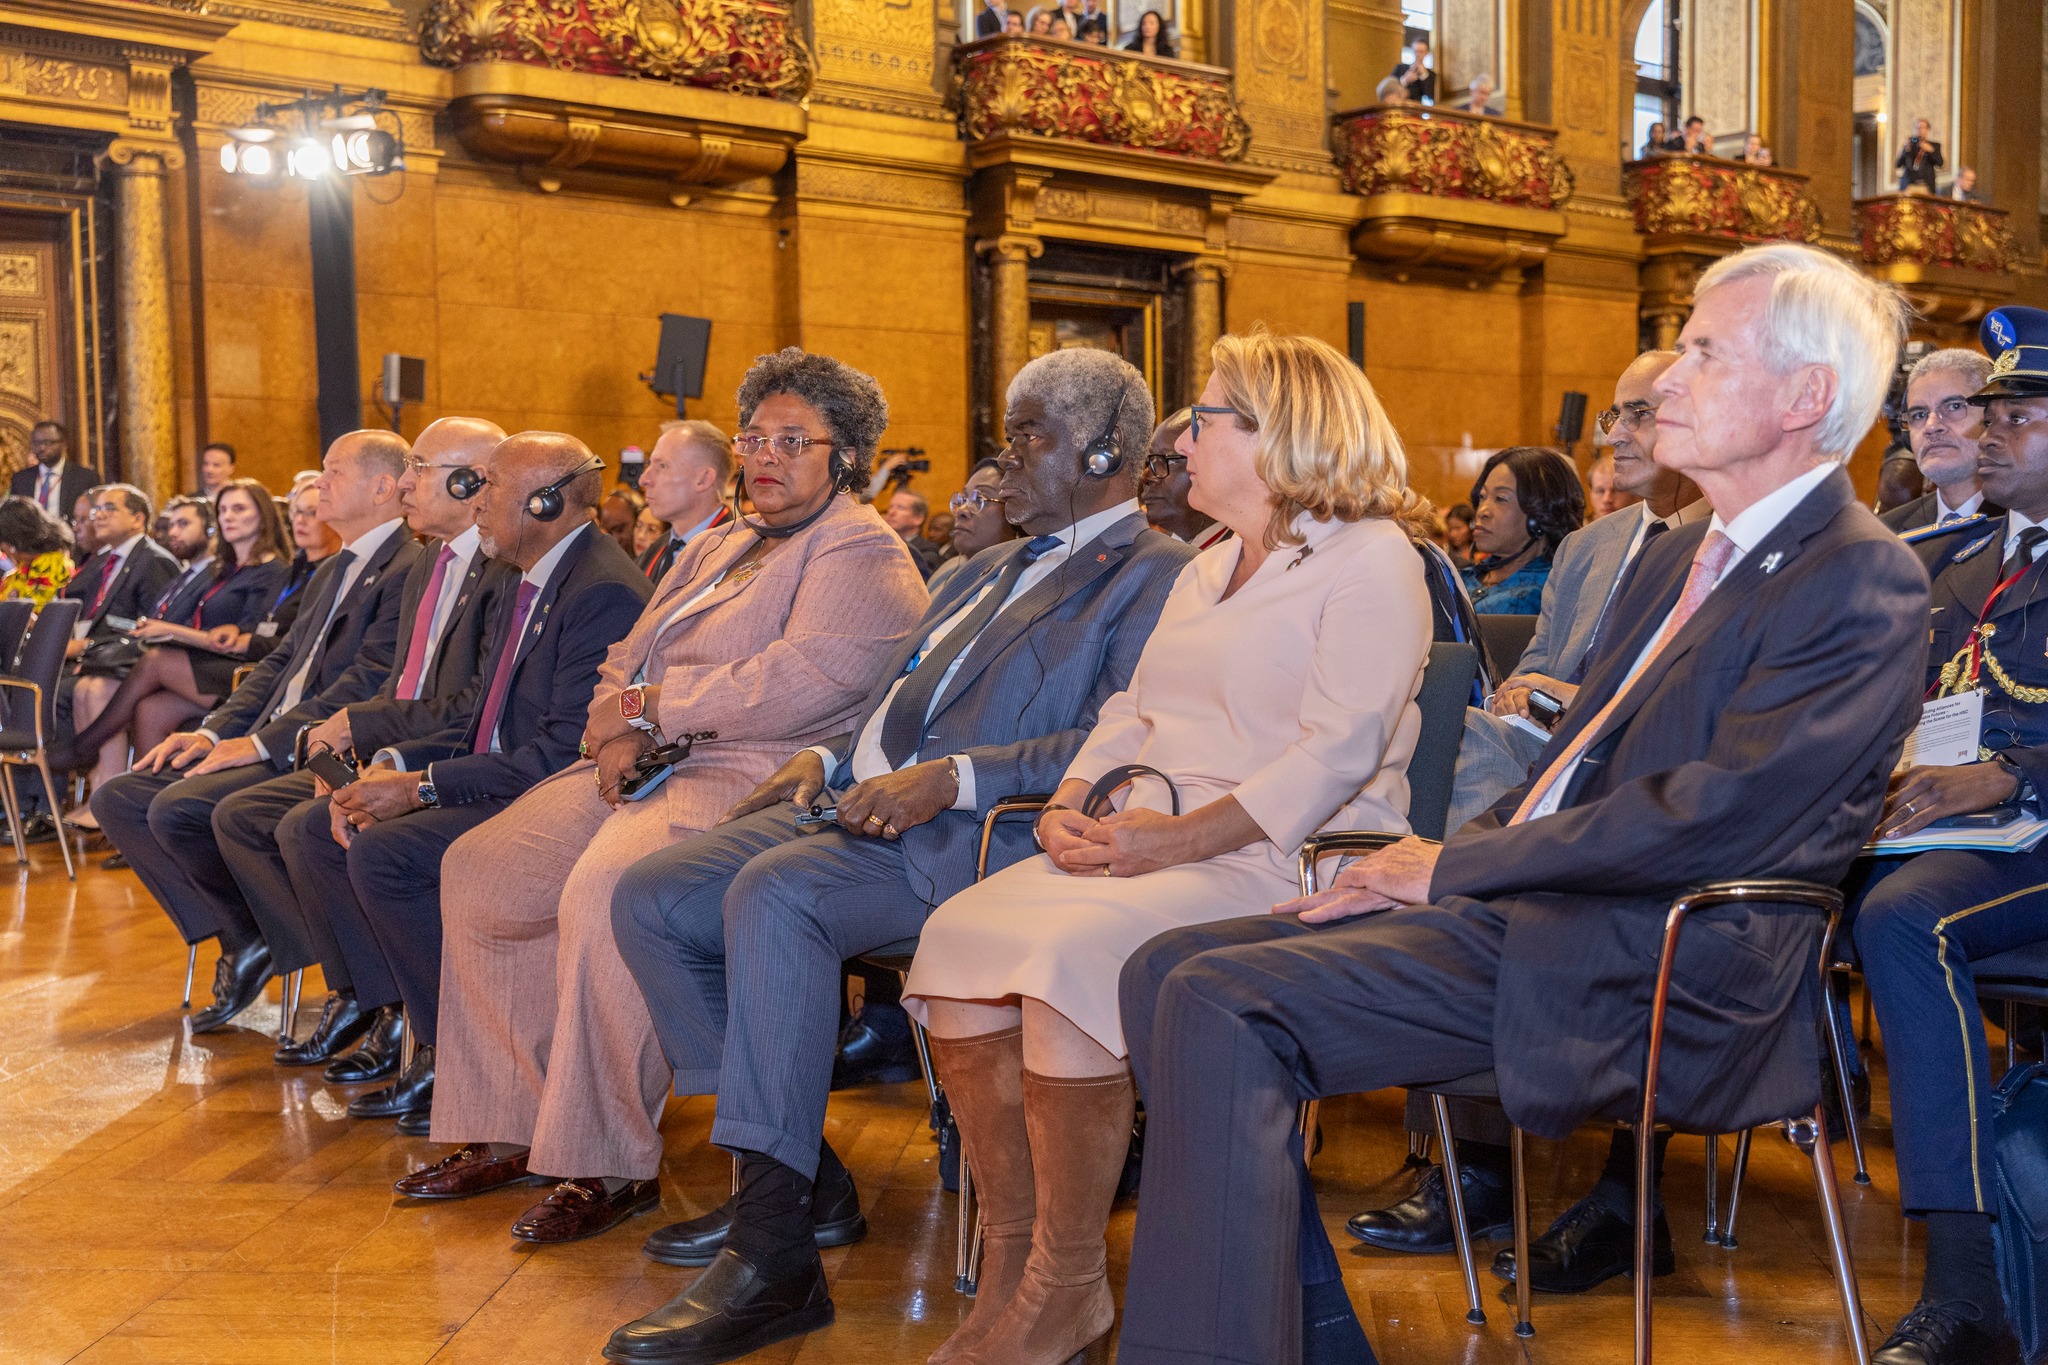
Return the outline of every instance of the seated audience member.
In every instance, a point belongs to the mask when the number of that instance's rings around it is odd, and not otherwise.
[[[1054,13],[1050,17],[1045,36],[1059,39],[1074,40],[1071,25],[1066,15],[1062,13]]]
[[[1011,9],[1006,16],[1004,30],[1005,35],[1022,35],[1025,31],[1024,18],[1017,12]]]
[[[1161,58],[1172,59],[1177,57],[1177,48],[1167,29],[1164,19],[1157,10],[1147,9],[1139,15],[1136,31],[1124,45],[1124,50]]]
[[[42,511],[32,499],[12,494],[0,502],[0,554],[4,554],[12,566],[4,579],[0,579],[0,598],[30,601],[38,611],[59,595],[73,575],[72,535],[66,523]]]
[[[92,493],[88,492],[81,495],[72,503],[69,522],[72,531],[73,543],[72,556],[76,565],[82,566],[100,548],[93,532],[91,517]]]
[[[1978,440],[1984,430],[1983,409],[1970,401],[1990,377],[1991,361],[1978,351],[1947,347],[1918,359],[1908,376],[1905,419],[1914,462],[1932,489],[1919,497],[1882,513],[1879,519],[1892,530],[1902,533],[1976,516],[1998,517],[2005,509],[1985,501],[1977,471]]]
[[[1667,130],[1663,122],[1653,122],[1649,127],[1644,143],[1638,152],[1639,159],[1649,159],[1669,151]]]
[[[1842,464],[1877,414],[1908,314],[1900,295],[1816,248],[1778,243],[1725,258],[1702,275],[1674,364],[1658,380],[1659,463],[1696,481],[1716,509],[1713,519],[1666,533],[1646,550],[1615,608],[1618,627],[1596,645],[1580,700],[1565,717],[1530,783],[1438,846],[1410,838],[1345,867],[1329,892],[1249,918],[1165,933],[1136,951],[1123,970],[1120,1013],[1148,1115],[1144,1196],[1138,1210],[1119,1359],[1127,1365],[1286,1360],[1301,1299],[1297,1247],[1303,1201],[1298,1099],[1494,1073],[1510,1120],[1552,1140],[1592,1117],[1633,1110],[1640,1081],[1643,1009],[1670,899],[1711,878],[1772,876],[1831,882],[1845,873],[1883,805],[1888,771],[1919,712],[1927,579],[1907,548],[1858,505]],[[1667,1019],[1658,1111],[1673,1126],[1724,1132],[1819,1107],[1814,918],[1731,907],[1696,915]],[[1729,1056],[1746,1059],[1740,1077],[1720,1077]]]
[[[670,525],[659,549],[639,560],[649,577],[658,586],[685,547],[700,534],[728,524],[733,517],[722,496],[738,471],[729,440],[719,428],[709,422],[693,419],[665,424],[640,479],[650,510]]]
[[[1005,506],[998,493],[1001,472],[997,459],[988,456],[977,463],[969,475],[964,488],[949,501],[955,519],[950,540],[951,555],[927,583],[931,595],[935,600],[954,577],[963,572],[977,554],[1015,538],[1018,530],[1007,521]]]
[[[634,557],[634,532],[639,515],[646,505],[646,500],[641,490],[622,485],[608,491],[599,507],[597,517],[600,529],[614,540],[629,557]]]
[[[1225,337],[1213,348],[1214,371],[1177,446],[1194,475],[1191,498],[1236,534],[1180,574],[1126,691],[1108,702],[1035,829],[1044,852],[947,899],[925,925],[904,998],[928,1020],[934,1054],[981,1203],[985,1258],[974,1309],[937,1358],[976,1357],[985,1341],[1006,1359],[1058,1365],[1108,1332],[1116,1315],[1106,1275],[1105,1227],[1130,1144],[1135,1100],[1117,1014],[1115,973],[1127,955],[1166,925],[1206,923],[1288,896],[1302,839],[1325,826],[1406,833],[1407,766],[1421,725],[1415,702],[1432,637],[1429,598],[1400,516],[1415,509],[1399,440],[1362,373],[1325,342],[1257,334]],[[1093,788],[1136,764],[1148,767],[1120,808],[1097,819],[1083,811]]]
[[[1675,137],[1673,150],[1695,156],[1713,156],[1713,142],[1702,118],[1696,115],[1685,119],[1682,132]]]
[[[1030,35],[1045,37],[1053,36],[1052,22],[1057,6],[1049,6],[1033,9],[1029,21]]]
[[[1580,529],[1585,520],[1584,492],[1572,463],[1551,448],[1511,447],[1489,456],[1472,490],[1474,561],[1462,571],[1472,600],[1479,613],[1536,614],[1555,550],[1566,536]]]
[[[1384,78],[1377,84],[1375,92],[1375,103],[1384,106],[1400,106],[1409,103],[1406,88],[1397,76],[1389,76]]]
[[[1636,357],[1616,381],[1613,405],[1594,420],[1611,451],[1617,486],[1640,498],[1640,504],[1606,516],[1565,538],[1543,591],[1542,607],[1530,644],[1485,707],[1467,708],[1446,830],[1454,832],[1526,781],[1545,741],[1508,718],[1533,724],[1528,697],[1538,689],[1568,705],[1584,677],[1587,657],[1604,631],[1628,628],[1615,618],[1615,602],[1628,568],[1656,538],[1711,515],[1712,510],[1689,479],[1656,463],[1658,380],[1678,358],[1674,352],[1652,351]],[[1468,1226],[1486,1235],[1511,1222],[1507,1125],[1496,1105],[1453,1103],[1453,1121],[1458,1138],[1462,1191]],[[1454,1245],[1442,1170],[1433,1165],[1406,1201],[1356,1214],[1346,1225],[1353,1236],[1382,1250],[1440,1254]],[[1424,1097],[1410,1095],[1406,1120],[1410,1132],[1434,1134],[1434,1119]],[[1633,1163],[1633,1148],[1626,1130],[1617,1132],[1611,1163]],[[1540,1256],[1565,1225],[1562,1221],[1533,1247]],[[1554,1275],[1536,1284],[1548,1292],[1556,1287]]]
[[[217,1030],[255,1001],[271,974],[271,953],[213,835],[215,806],[232,793],[292,771],[298,730],[343,706],[373,695],[391,666],[403,586],[418,553],[399,516],[398,490],[409,446],[395,433],[364,429],[335,439],[322,461],[320,514],[344,539],[344,549],[323,562],[304,591],[309,599],[289,635],[195,730],[173,734],[138,759],[135,769],[98,787],[91,800],[92,815],[190,945],[211,937],[219,939],[213,1003],[191,1014],[193,1032]]]
[[[1004,31],[1008,11],[1004,5],[1004,0],[983,0],[982,7],[975,13],[975,35],[977,39],[996,35]]]
[[[1972,962],[2048,937],[2048,847],[2028,853],[1948,849],[1861,861],[1849,878],[1855,942],[1884,1035],[1902,1209],[1926,1222],[1926,1257],[1920,1300],[1872,1358],[1876,1365],[2016,1365],[2021,1356],[1999,1287],[1994,1254],[1993,1087],[1982,1014],[1974,997]],[[1976,456],[1985,495],[2009,513],[1915,532],[1906,538],[1933,578],[1929,696],[1985,691],[1981,737],[1988,759],[1953,767],[1914,766],[1895,780],[1878,831],[1881,837],[1915,834],[1944,818],[2011,806],[2039,816],[2048,782],[2048,668],[2042,662],[2048,627],[2041,547],[2048,521],[2048,311],[2009,306],[1986,318],[1982,341],[2001,360],[1973,399],[1985,412]]]
[[[82,498],[87,498],[98,477],[90,467],[68,459],[68,432],[60,422],[44,420],[36,423],[29,432],[29,451],[34,463],[15,472],[10,480],[9,494],[31,500],[48,516],[59,519]]]
[[[938,564],[941,556],[941,547],[925,537],[923,529],[930,512],[928,500],[924,496],[898,484],[879,508],[886,524],[899,535],[909,549],[922,577],[928,579]]]
[[[299,905],[334,931],[362,1005],[367,978],[383,977],[398,990],[418,1048],[391,1086],[353,1097],[347,1112],[357,1118],[398,1118],[409,1133],[425,1133],[432,1100],[441,962],[443,857],[455,841],[576,760],[576,741],[605,652],[623,638],[653,589],[636,564],[593,523],[604,465],[575,436],[531,430],[495,445],[473,510],[481,555],[508,562],[519,577],[501,583],[479,668],[466,689],[418,708],[441,724],[423,738],[404,719],[368,753],[353,727],[368,716],[352,716],[347,741],[364,761],[358,779],[327,797],[295,807],[278,825],[278,841]],[[490,868],[472,889],[514,895],[520,883]],[[337,1079],[366,1079],[375,1066],[356,1067],[344,1056]],[[363,1060],[389,1066],[390,1055]]]
[[[1080,5],[1068,5],[1068,17],[1077,38],[1083,42],[1093,41],[1106,45],[1110,20],[1106,7],[1101,0],[1081,0]]]
[[[263,616],[241,647],[242,662],[253,665],[272,652],[287,636],[304,600],[303,589],[321,562],[341,549],[341,537],[318,516],[320,496],[317,471],[306,471],[295,477],[292,493],[285,499],[285,513],[294,550],[285,579]],[[229,652],[235,652],[231,646],[223,646]]]
[[[646,1248],[658,1261],[712,1267],[671,1303],[614,1333],[607,1352],[623,1360],[690,1352],[707,1361],[822,1325],[831,1311],[816,1247],[858,1240],[865,1226],[850,1175],[821,1136],[834,1063],[842,961],[917,933],[931,908],[973,882],[983,815],[1000,798],[1055,787],[1105,702],[1124,689],[1176,575],[1194,552],[1146,527],[1135,497],[1138,459],[1154,423],[1151,393],[1140,372],[1109,352],[1071,348],[1031,360],[1008,385],[999,491],[1009,517],[1030,539],[984,550],[927,610],[846,733],[829,744],[800,752],[736,806],[726,824],[641,860],[621,878],[612,902],[619,948],[648,1002],[679,1092],[718,1094],[712,1140],[740,1157],[740,1190],[717,1212],[655,1232]],[[998,828],[988,855],[994,870],[1034,852],[1028,829]],[[800,834],[796,817],[814,803],[833,808],[836,827]],[[1104,473],[1087,472],[1089,453],[1108,456]]]
[[[1156,427],[1149,446],[1140,487],[1140,501],[1151,526],[1192,546],[1198,553],[1230,537],[1230,528],[1191,505],[1188,460],[1178,449],[1181,436],[1192,422],[1192,410],[1180,409]]]
[[[1746,137],[1743,149],[1738,159],[1745,164],[1767,166],[1773,164],[1773,156],[1759,134],[1751,133]]]
[[[147,497],[131,485],[117,484],[94,488],[92,516],[101,548],[67,584],[63,596],[81,599],[85,604],[66,652],[70,662],[60,682],[55,709],[59,737],[92,720],[118,683],[141,656],[141,646],[128,634],[148,613],[179,570],[179,559],[148,536],[153,511]],[[114,740],[103,757],[107,776],[119,772],[126,762],[126,744]],[[80,682],[91,680],[82,708],[74,702]]]
[[[1589,519],[1596,520],[1637,502],[1637,498],[1616,486],[1614,474],[1614,461],[1610,452],[1602,450],[1589,468],[1587,477],[1589,512]]]
[[[671,524],[660,518],[650,510],[643,507],[635,522],[633,542],[631,553],[637,562],[650,569],[659,549],[665,544],[669,536]]]
[[[420,432],[396,489],[408,532],[427,541],[400,595],[393,659],[372,695],[351,700],[305,732],[303,749],[370,756],[389,744],[439,731],[467,716],[477,703],[486,624],[512,592],[516,571],[482,552],[473,501],[503,430],[490,422],[452,416],[436,420]],[[371,1050],[389,1043],[389,1068],[394,1069],[402,1021],[397,1018],[398,995],[381,961],[364,962],[344,952],[343,938],[361,921],[330,918],[331,894],[347,895],[346,870],[337,871],[333,886],[303,887],[294,879],[283,846],[283,830],[295,816],[308,817],[319,793],[314,773],[304,767],[238,790],[217,803],[212,819],[213,837],[280,975],[319,963],[329,992],[316,1027],[305,1041],[283,1036],[273,1059],[284,1066],[326,1063],[360,1035]],[[375,1057],[352,1059],[350,1071],[334,1079],[367,1080],[387,1074]],[[324,805],[315,820],[321,839],[329,838]],[[368,1061],[369,1075],[353,1073]]]
[[[1446,551],[1453,563],[1462,570],[1470,565],[1472,558],[1472,530],[1474,518],[1473,508],[1469,503],[1459,502],[1444,510],[1446,537]]]
[[[1488,74],[1483,73],[1473,77],[1467,92],[1467,97],[1462,107],[1465,112],[1481,116],[1497,115],[1500,111],[1491,104],[1495,88],[1493,78]]]
[[[741,431],[734,441],[762,520],[731,523],[696,540],[599,672],[580,746],[589,756],[454,843],[442,862],[443,959],[434,1137],[459,1151],[398,1183],[400,1193],[445,1195],[475,1181],[478,1166],[552,1174],[563,1182],[512,1225],[514,1237],[547,1244],[592,1236],[659,1202],[660,1117],[672,1081],[647,1008],[612,938],[612,891],[621,874],[646,856],[711,826],[800,746],[840,735],[928,604],[922,580],[897,534],[857,498],[889,414],[875,380],[833,359],[792,348],[756,360],[736,395]],[[622,787],[651,753],[694,735],[697,740],[650,799]]]
[[[164,590],[151,612],[130,634],[148,648],[90,722],[78,730],[74,742],[52,746],[53,766],[78,767],[104,756],[108,743],[125,752],[123,737],[132,734],[134,753],[148,753],[180,727],[212,710],[232,690],[233,674],[242,662],[234,647],[251,637],[289,577],[283,526],[268,490],[252,479],[232,479],[216,497],[214,549],[192,535],[202,525],[186,499],[174,499],[176,545],[200,547],[200,553],[185,557],[186,570]],[[78,712],[84,716],[86,687],[107,684],[104,679],[81,679]],[[98,828],[88,811],[72,820],[80,828]],[[124,765],[95,775],[96,781],[112,779]]]
[[[199,486],[193,495],[210,502],[235,478],[238,459],[235,447],[225,442],[211,442],[201,448],[198,459]]]
[[[1976,191],[1977,175],[1973,168],[1965,166],[1959,168],[1951,188],[1950,197],[1960,202],[1978,202],[1980,197]]]
[[[927,519],[923,532],[925,539],[940,548],[942,563],[950,559],[952,554],[951,539],[955,517],[949,507],[935,512]]]
[[[1881,516],[1922,499],[1927,495],[1928,483],[1908,445],[1901,445],[1888,450],[1880,463],[1875,509]]]

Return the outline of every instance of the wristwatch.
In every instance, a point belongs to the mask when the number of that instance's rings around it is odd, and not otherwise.
[[[2010,800],[2023,806],[2038,807],[2038,795],[2032,782],[2021,768],[2002,752],[1997,752],[1992,755],[1993,762],[2010,774],[2015,782],[2015,790]]]
[[[631,726],[644,732],[653,733],[657,728],[655,720],[646,714],[645,685],[636,684],[625,689],[620,694],[620,707],[622,718]]]
[[[421,776],[417,789],[417,796],[423,807],[429,809],[439,808],[438,793],[429,771]]]

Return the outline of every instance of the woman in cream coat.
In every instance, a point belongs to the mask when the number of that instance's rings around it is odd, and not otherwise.
[[[1131,951],[1165,929],[1250,913],[1295,895],[1294,859],[1305,836],[1325,826],[1407,833],[1407,765],[1421,725],[1415,699],[1431,640],[1431,613],[1421,565],[1396,517],[1415,509],[1398,440],[1365,377],[1322,341],[1257,333],[1221,338],[1194,423],[1177,443],[1191,480],[1190,504],[1237,533],[1184,568],[1125,692],[1110,700],[1037,827],[1044,855],[1013,866],[945,902],[926,923],[905,1001],[923,1015],[983,1205],[985,1264],[971,1316],[932,1360],[994,1365],[1057,1365],[1107,1332],[1114,1319],[1102,1237],[1131,1132],[1134,1098],[1117,1011],[1118,972]],[[1179,791],[1181,816],[1159,780],[1140,778],[1115,812],[1095,821],[1078,810],[1095,780],[1128,763],[1160,769]]]

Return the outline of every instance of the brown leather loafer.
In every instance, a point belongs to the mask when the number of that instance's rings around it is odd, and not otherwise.
[[[528,1153],[523,1150],[510,1156],[492,1157],[488,1144],[473,1143],[462,1146],[448,1156],[395,1182],[394,1189],[400,1195],[418,1199],[460,1199],[534,1179],[527,1170]]]
[[[657,1207],[661,1199],[657,1180],[636,1180],[609,1194],[601,1177],[571,1179],[561,1183],[540,1203],[527,1211],[512,1227],[512,1236],[534,1243],[553,1244],[582,1239],[610,1230],[631,1216]]]

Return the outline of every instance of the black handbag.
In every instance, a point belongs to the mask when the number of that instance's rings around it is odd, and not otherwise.
[[[144,647],[139,641],[125,635],[92,639],[76,661],[76,671],[79,676],[96,676],[122,678],[140,661]]]
[[[2048,1063],[2034,1063],[2011,1068],[1994,1090],[1992,1102],[1997,1194],[1995,1237],[1998,1270],[2007,1316],[2020,1340],[2024,1361],[2039,1361],[2048,1345]]]

